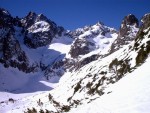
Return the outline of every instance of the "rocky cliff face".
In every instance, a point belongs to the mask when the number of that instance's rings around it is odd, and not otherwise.
[[[14,19],[9,13],[7,13],[9,12],[3,9],[0,9],[0,13],[1,17],[0,19],[1,23],[0,32],[0,62],[6,67],[10,67],[8,66],[12,67],[17,68],[22,71],[25,72],[29,72],[34,71],[34,67],[29,66],[29,62],[27,57],[25,53],[21,48],[19,43],[15,36],[15,26],[18,26],[19,21],[17,24],[15,17]]]
[[[146,14],[142,17],[141,23],[142,22],[140,31],[141,31],[150,27],[150,13]]]
[[[129,44],[130,42],[134,40],[139,28],[139,22],[137,18],[132,14],[128,14],[130,15],[125,16],[121,24],[118,36],[117,38],[113,43],[110,50],[110,53],[112,53],[121,48],[125,45]]]
[[[145,14],[142,18],[141,23],[142,21],[142,25],[141,25],[139,30],[136,36],[135,42],[136,41],[134,45],[135,51],[138,51],[138,54],[136,58],[136,63],[137,65],[141,65],[147,58],[150,52],[150,14]]]

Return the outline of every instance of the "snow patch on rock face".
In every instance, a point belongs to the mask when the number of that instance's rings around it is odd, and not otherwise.
[[[30,32],[35,33],[40,32],[49,31],[49,26],[50,26],[47,22],[43,21],[39,21],[41,22],[36,22],[35,24],[28,28],[29,34]]]
[[[134,39],[139,29],[139,28],[136,27],[136,25],[132,25],[134,26],[129,26],[131,30],[129,31],[128,32],[129,36],[128,34],[129,38],[133,38]]]

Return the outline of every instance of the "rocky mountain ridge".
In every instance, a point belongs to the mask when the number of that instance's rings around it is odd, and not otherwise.
[[[31,63],[30,59],[27,54],[25,49],[22,48],[22,44],[23,45],[30,49],[35,49],[49,45],[54,38],[63,36],[71,38],[74,40],[71,46],[69,53],[71,57],[71,59],[66,59],[68,60],[72,60],[72,58],[76,58],[80,55],[84,55],[100,48],[103,49],[108,45],[110,46],[111,43],[113,38],[113,34],[117,36],[117,31],[113,28],[108,27],[103,24],[103,23],[99,22],[96,24],[92,26],[86,26],[83,28],[78,29],[74,31],[66,32],[68,31],[63,28],[64,27],[58,26],[52,21],[42,14],[37,14],[33,12],[29,12],[24,18],[19,18],[17,17],[13,18],[8,11],[2,8],[0,10],[2,16],[1,17],[1,40],[3,40],[7,38],[12,37],[13,37],[15,41],[14,43],[11,39],[9,42],[13,46],[18,47],[16,48],[12,47],[10,51],[9,49],[7,54],[4,49],[5,45],[3,41],[0,41],[3,43],[1,44],[2,56],[1,64],[2,63],[7,67],[11,66],[27,73],[32,72],[39,70],[39,68],[43,68],[40,70],[46,69],[47,66],[40,61],[40,62],[34,61],[36,62]],[[7,57],[13,58],[14,56],[18,56],[18,60],[12,60],[9,63],[8,58],[3,58],[3,54]],[[22,60],[22,64],[17,64],[19,60]],[[87,61],[90,62],[97,59],[94,56],[93,60]],[[21,44],[20,40],[24,41]],[[10,52],[15,51],[14,54]],[[71,65],[66,63],[65,63],[65,65]],[[79,64],[75,63],[74,65],[78,65]],[[12,44],[15,43],[16,45]],[[76,60],[75,61],[72,62],[76,62]],[[85,60],[84,63],[86,63]],[[95,55],[98,56],[100,55]],[[7,59],[7,64],[6,62]]]

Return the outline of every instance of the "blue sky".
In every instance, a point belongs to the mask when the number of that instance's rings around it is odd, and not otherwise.
[[[10,13],[14,16],[24,17],[29,11],[33,11],[37,13],[42,13],[52,20],[57,24],[62,26],[66,29],[74,30],[74,29],[85,26],[86,25],[92,25],[99,21],[102,21],[105,25],[119,29],[121,22],[124,17],[125,16],[129,14],[133,14],[139,19],[146,13],[150,13],[150,0],[0,0],[0,7],[7,9]]]

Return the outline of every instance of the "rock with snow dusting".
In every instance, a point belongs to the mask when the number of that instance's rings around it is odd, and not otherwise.
[[[21,20],[22,24],[22,25],[25,29],[25,35],[24,42],[28,47],[32,48],[36,48],[40,47],[45,46],[51,43],[52,39],[57,35],[61,36],[62,32],[64,31],[63,27],[61,27],[57,26],[54,22],[50,20],[45,16],[42,14],[37,15],[37,14],[33,12],[29,12],[29,14]]]
[[[92,26],[85,26],[84,28],[80,28],[71,33],[73,38],[75,38],[75,40],[72,45],[70,51],[70,53],[71,57],[76,58],[80,55],[84,55],[96,49],[102,48],[100,49],[103,49],[104,48],[112,42],[108,39],[110,39],[113,37],[110,35],[117,33],[117,31],[113,28],[108,27],[103,24],[104,23],[99,22],[98,23]]]
[[[112,53],[121,48],[125,45],[129,44],[130,42],[134,40],[137,33],[139,29],[139,22],[137,18],[132,14],[128,14],[130,15],[125,16],[121,24],[118,37],[117,38],[113,43],[110,50],[110,53]]]

